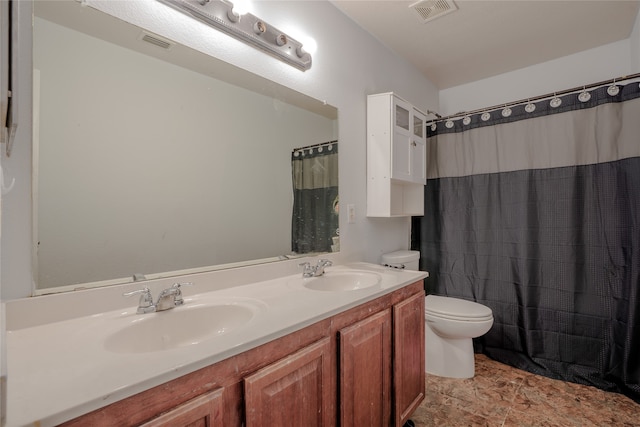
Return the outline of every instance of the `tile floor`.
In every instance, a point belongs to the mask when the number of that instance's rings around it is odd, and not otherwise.
[[[467,427],[476,426],[499,427],[549,427],[553,426],[604,427],[640,427],[640,405],[620,394],[607,392],[591,387],[555,380],[525,372],[494,361],[483,355],[476,355],[476,376],[471,379],[448,379],[427,374],[426,385],[426,399],[411,417],[417,427]]]

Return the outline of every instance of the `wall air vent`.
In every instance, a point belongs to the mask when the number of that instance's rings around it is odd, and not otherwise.
[[[453,0],[422,0],[409,6],[418,16],[421,23],[425,23],[455,11],[458,9]]]
[[[141,40],[161,48],[168,50],[173,47],[174,43],[160,37],[151,33],[143,32],[139,38]]]

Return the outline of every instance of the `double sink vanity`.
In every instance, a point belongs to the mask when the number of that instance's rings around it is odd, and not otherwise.
[[[174,308],[162,304],[163,311],[159,311],[143,291],[139,310],[135,301],[122,296],[123,291],[131,293],[144,287],[138,284],[109,290],[107,310],[83,306],[79,311],[73,304],[84,305],[82,297],[54,295],[34,299],[49,299],[47,305],[64,304],[53,316],[30,316],[24,311],[37,310],[37,302],[19,301],[8,305],[8,425],[68,426],[187,425],[198,422],[211,426],[342,425],[403,425],[424,397],[424,272],[398,270],[366,263],[327,266],[323,274],[291,274],[223,286],[216,284],[225,274],[201,273],[186,278],[193,286],[172,286],[173,280],[146,281],[154,297],[164,290],[178,305]]]

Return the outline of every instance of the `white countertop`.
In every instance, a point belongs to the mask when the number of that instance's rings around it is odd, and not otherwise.
[[[397,270],[366,263],[354,263],[347,266],[328,267],[327,272],[350,268],[376,272],[383,278],[378,286],[353,291],[331,292],[309,290],[299,285],[300,274],[192,295],[185,297],[185,306],[173,309],[178,310],[200,302],[240,299],[255,301],[261,310],[248,324],[214,338],[174,349],[143,353],[118,353],[104,349],[105,338],[136,318],[135,307],[117,310],[14,330],[7,331],[7,360],[8,364],[7,423],[9,427],[30,425],[53,426],[179,377],[270,341],[420,280],[428,276],[426,272]]]

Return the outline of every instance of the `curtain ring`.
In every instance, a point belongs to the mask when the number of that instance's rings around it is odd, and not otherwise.
[[[591,99],[591,95],[590,93],[586,91],[586,86],[583,86],[583,90],[578,96],[579,101],[584,102],[586,102],[590,100]]]
[[[607,93],[611,96],[615,96],[619,93],[620,89],[615,83],[615,78],[614,78],[612,83],[607,89]]]
[[[552,98],[550,102],[550,106],[553,108],[557,108],[558,107],[562,104],[562,100],[558,97],[557,98],[556,93],[554,93],[554,97]]]
[[[532,113],[536,108],[535,104],[530,102],[530,98],[529,100],[528,98],[527,103],[525,106],[525,111],[528,113]]]

